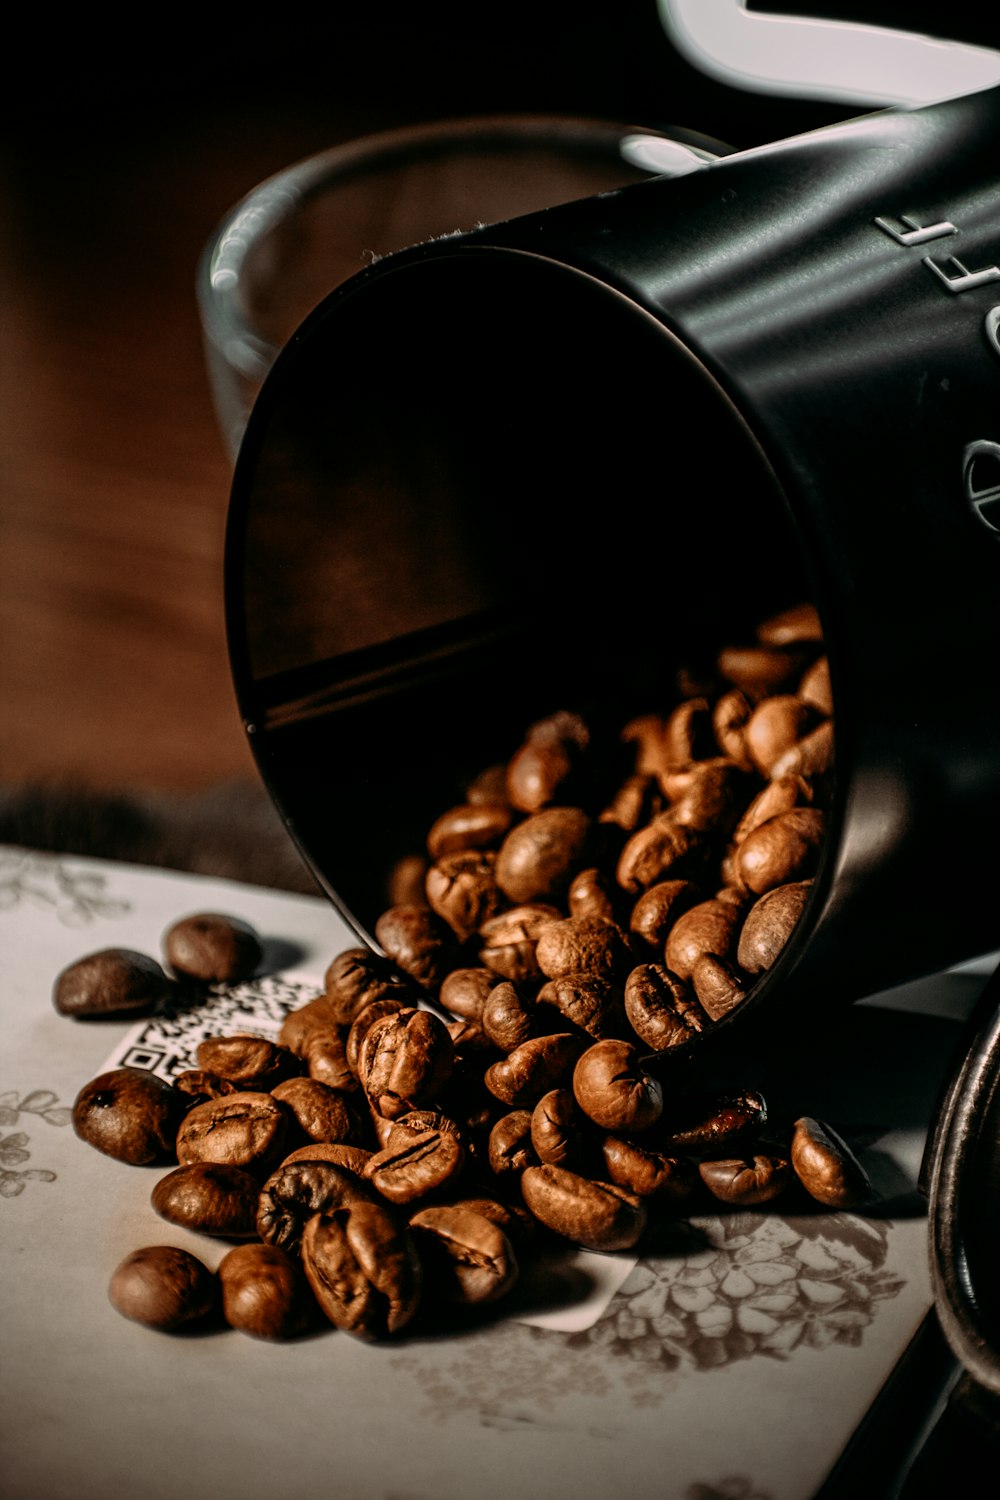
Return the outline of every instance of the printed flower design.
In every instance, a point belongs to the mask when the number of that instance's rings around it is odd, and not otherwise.
[[[47,1169],[33,1168],[21,1170],[22,1164],[30,1159],[29,1138],[25,1132],[17,1131],[0,1137],[0,1196],[10,1198],[20,1195],[28,1181],[55,1181],[57,1174]],[[34,1115],[55,1126],[64,1126],[71,1120],[71,1108],[58,1106],[56,1094],[48,1090],[33,1090],[21,1100],[15,1090],[0,1095],[0,1125],[5,1126],[16,1124],[22,1114]]]
[[[131,910],[132,903],[107,895],[107,876],[98,872],[75,868],[63,861],[16,849],[5,849],[0,854],[0,912],[9,911],[24,903],[49,910],[66,926],[81,927],[97,919],[118,917]]]

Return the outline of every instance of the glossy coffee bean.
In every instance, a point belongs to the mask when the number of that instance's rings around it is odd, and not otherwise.
[[[422,1264],[425,1292],[446,1302],[473,1305],[496,1302],[510,1291],[518,1279],[519,1267],[512,1243],[502,1228],[488,1217],[467,1206],[426,1206],[410,1216],[409,1229]]]
[[[771,967],[784,948],[803,915],[812,887],[812,880],[784,884],[773,888],[760,897],[748,911],[741,930],[737,950],[737,960],[741,968],[751,975],[762,973]]]
[[[188,1098],[156,1075],[144,1069],[121,1067],[99,1075],[80,1089],[72,1109],[72,1123],[77,1136],[100,1152],[117,1160],[134,1165],[149,1165],[176,1160],[176,1140],[178,1128],[190,1102]]]
[[[692,1039],[706,1028],[708,1019],[699,1000],[689,984],[662,964],[651,963],[638,965],[632,969],[625,986],[624,1005],[626,1016],[638,1040],[653,1051],[661,1051]]]
[[[644,1200],[615,1184],[596,1181],[553,1165],[542,1165],[526,1169],[521,1178],[521,1189],[525,1205],[546,1228],[579,1246],[598,1251],[617,1251],[631,1249],[637,1244],[647,1224],[648,1213]]]
[[[355,1202],[330,1214],[317,1213],[306,1223],[301,1242],[302,1266],[321,1310],[336,1327],[362,1340],[378,1340],[399,1333],[413,1318],[420,1304],[423,1275],[420,1259],[408,1228],[399,1222],[388,1204]]]
[[[265,1181],[259,1195],[256,1222],[257,1233],[263,1241],[293,1252],[299,1244],[304,1226],[314,1214],[328,1213],[360,1201],[372,1201],[376,1194],[370,1185],[347,1167],[330,1161],[321,1161],[314,1155],[304,1159],[288,1159]]]
[[[436,863],[445,856],[459,851],[497,847],[514,822],[515,814],[511,806],[503,802],[462,803],[442,813],[432,824],[427,836],[427,849],[432,863]]]
[[[60,1014],[80,1019],[125,1017],[148,1014],[170,995],[172,985],[160,964],[147,954],[124,948],[106,948],[83,957],[62,970],[53,986],[52,999],[55,1008]]]
[[[677,1207],[687,1203],[693,1196],[698,1180],[697,1166],[690,1157],[672,1156],[646,1147],[632,1140],[609,1134],[602,1139],[601,1152],[607,1179],[642,1198],[656,1198],[658,1205],[668,1204]]]
[[[573,806],[546,808],[527,817],[511,829],[499,849],[495,869],[497,885],[511,903],[516,905],[557,901],[564,897],[574,875],[589,862],[587,858],[592,832],[592,821],[585,811]]]
[[[242,1167],[259,1175],[267,1171],[280,1158],[288,1133],[288,1115],[279,1102],[266,1092],[241,1092],[197,1105],[185,1116],[177,1133],[176,1144],[177,1161],[182,1165],[198,1162],[214,1162]]]
[[[495,875],[496,854],[489,850],[467,849],[445,854],[427,871],[425,890],[429,905],[450,927],[458,943],[464,944],[507,903],[498,888]]]
[[[135,1250],[121,1261],[111,1276],[108,1293],[112,1305],[124,1317],[152,1328],[170,1332],[204,1322],[216,1312],[218,1305],[218,1283],[215,1274],[198,1258],[186,1250],[171,1246],[155,1245]]]
[[[257,1035],[238,1034],[206,1038],[197,1044],[196,1057],[198,1067],[232,1083],[242,1090],[267,1092],[286,1079],[300,1072],[299,1062],[290,1049]]]
[[[263,958],[263,948],[256,930],[246,921],[224,913],[207,912],[190,915],[172,924],[164,934],[163,948],[166,961],[174,972],[187,978],[206,983],[234,984],[250,978],[257,970]]]
[[[220,1163],[200,1162],[178,1167],[165,1175],[153,1188],[150,1201],[154,1210],[169,1223],[208,1235],[237,1239],[256,1235],[256,1217],[260,1185],[258,1179],[240,1167]]]
[[[368,1138],[362,1116],[349,1096],[317,1079],[306,1077],[294,1077],[279,1084],[271,1091],[272,1097],[285,1107],[293,1123],[293,1134],[304,1141],[363,1145]]]
[[[391,960],[363,947],[355,947],[343,951],[330,962],[324,976],[324,992],[331,1019],[348,1029],[359,1013],[373,1002],[389,999],[413,1006],[417,992],[413,984]]]
[[[700,1159],[734,1157],[757,1139],[767,1123],[768,1113],[765,1098],[756,1090],[724,1090],[692,1093],[672,1101],[664,1111],[656,1135],[657,1148],[672,1154],[690,1155]]]
[[[319,1319],[318,1308],[299,1261],[277,1246],[257,1243],[234,1248],[223,1257],[217,1270],[223,1317],[228,1326],[252,1337],[273,1342],[292,1339],[311,1329]]]
[[[411,1009],[380,1018],[367,1032],[361,1047],[359,1059],[359,1077],[373,1109],[385,1119],[391,1120],[434,1101],[449,1080],[454,1064],[454,1046],[444,1022],[430,1011]]]
[[[786,1158],[763,1154],[757,1154],[744,1158],[702,1160],[698,1167],[701,1179],[713,1196],[726,1203],[738,1206],[754,1206],[771,1201],[784,1192],[791,1177],[791,1164]]]
[[[541,978],[536,959],[537,940],[545,926],[563,916],[561,909],[548,903],[531,902],[520,904],[501,913],[482,925],[479,935],[481,945],[479,955],[481,963],[497,976],[516,982]]]
[[[589,748],[590,732],[581,716],[567,712],[558,712],[530,726],[521,745],[508,762],[505,775],[505,790],[511,806],[523,813],[533,814],[553,804],[571,802],[575,788],[574,783]]]
[[[575,1035],[563,1032],[532,1038],[518,1046],[505,1058],[490,1065],[484,1076],[484,1082],[489,1092],[508,1106],[533,1108],[543,1094],[567,1081],[581,1049],[581,1043]]]
[[[572,1089],[577,1103],[587,1117],[602,1128],[612,1131],[644,1131],[658,1120],[663,1110],[663,1092],[661,1083],[649,1074],[642,1065],[640,1048],[631,1042],[607,1038],[592,1045],[580,1057],[573,1070]]]
[[[796,1175],[810,1196],[826,1206],[843,1210],[857,1208],[873,1198],[872,1186],[866,1171],[841,1136],[826,1123],[811,1117],[804,1116],[796,1120],[791,1145],[791,1163]]]
[[[394,1131],[389,1145],[372,1156],[366,1165],[364,1175],[382,1197],[394,1204],[409,1204],[441,1190],[459,1178],[465,1165],[466,1154],[459,1135],[455,1131],[429,1128],[401,1137]]]
[[[532,1124],[532,1111],[524,1108],[509,1111],[496,1121],[489,1134],[487,1151],[489,1166],[494,1176],[501,1178],[508,1174],[518,1175],[528,1166],[537,1164],[538,1158],[533,1145]]]
[[[445,920],[428,907],[406,905],[389,908],[378,917],[375,927],[375,937],[387,956],[412,980],[423,989],[431,993],[436,993],[444,976],[454,965],[457,948],[455,934]],[[373,998],[384,998],[384,994],[376,995],[368,991],[366,995],[366,1003]],[[395,992],[392,998],[404,998]]]

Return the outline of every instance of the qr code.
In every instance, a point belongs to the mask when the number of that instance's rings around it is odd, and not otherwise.
[[[213,1036],[247,1034],[276,1038],[287,1015],[317,996],[317,988],[304,983],[265,977],[211,992],[203,1002],[184,1006],[169,1006],[137,1024],[108,1058],[103,1069],[130,1066],[146,1069],[169,1081],[185,1070],[197,1067],[196,1053],[199,1042]]]

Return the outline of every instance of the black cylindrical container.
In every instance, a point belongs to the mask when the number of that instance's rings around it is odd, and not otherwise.
[[[836,777],[831,826],[806,912],[783,954],[742,1005],[690,1047],[735,1042],[770,1024],[812,1026],[832,1006],[994,949],[1000,937],[997,866],[1000,824],[1000,90],[917,109],[891,109],[723,159],[679,179],[654,181],[402,251],[368,268],[318,306],[280,356],[253,411],[236,468],[228,536],[227,607],[235,688],[263,777],[315,873],[367,942],[386,899],[385,873],[461,795],[463,778],[510,752],[537,716],[576,705],[599,718],[663,706],[677,668],[804,596],[819,608],[836,702]]]

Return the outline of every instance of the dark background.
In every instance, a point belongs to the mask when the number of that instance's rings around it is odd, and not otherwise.
[[[361,134],[417,121],[514,112],[590,115],[651,126],[682,126],[742,149],[864,111],[730,89],[693,71],[671,48],[652,0],[595,4],[515,0],[495,10],[438,0],[428,4],[332,5],[313,15],[282,7],[119,12],[30,8],[8,37],[0,144],[0,840],[198,868],[310,888],[261,791],[232,695],[223,625],[221,565],[229,476],[204,373],[193,286],[199,252],[224,213],[265,176],[317,150]],[[799,13],[869,21],[992,45],[998,29],[994,6],[829,2],[797,5]]]

